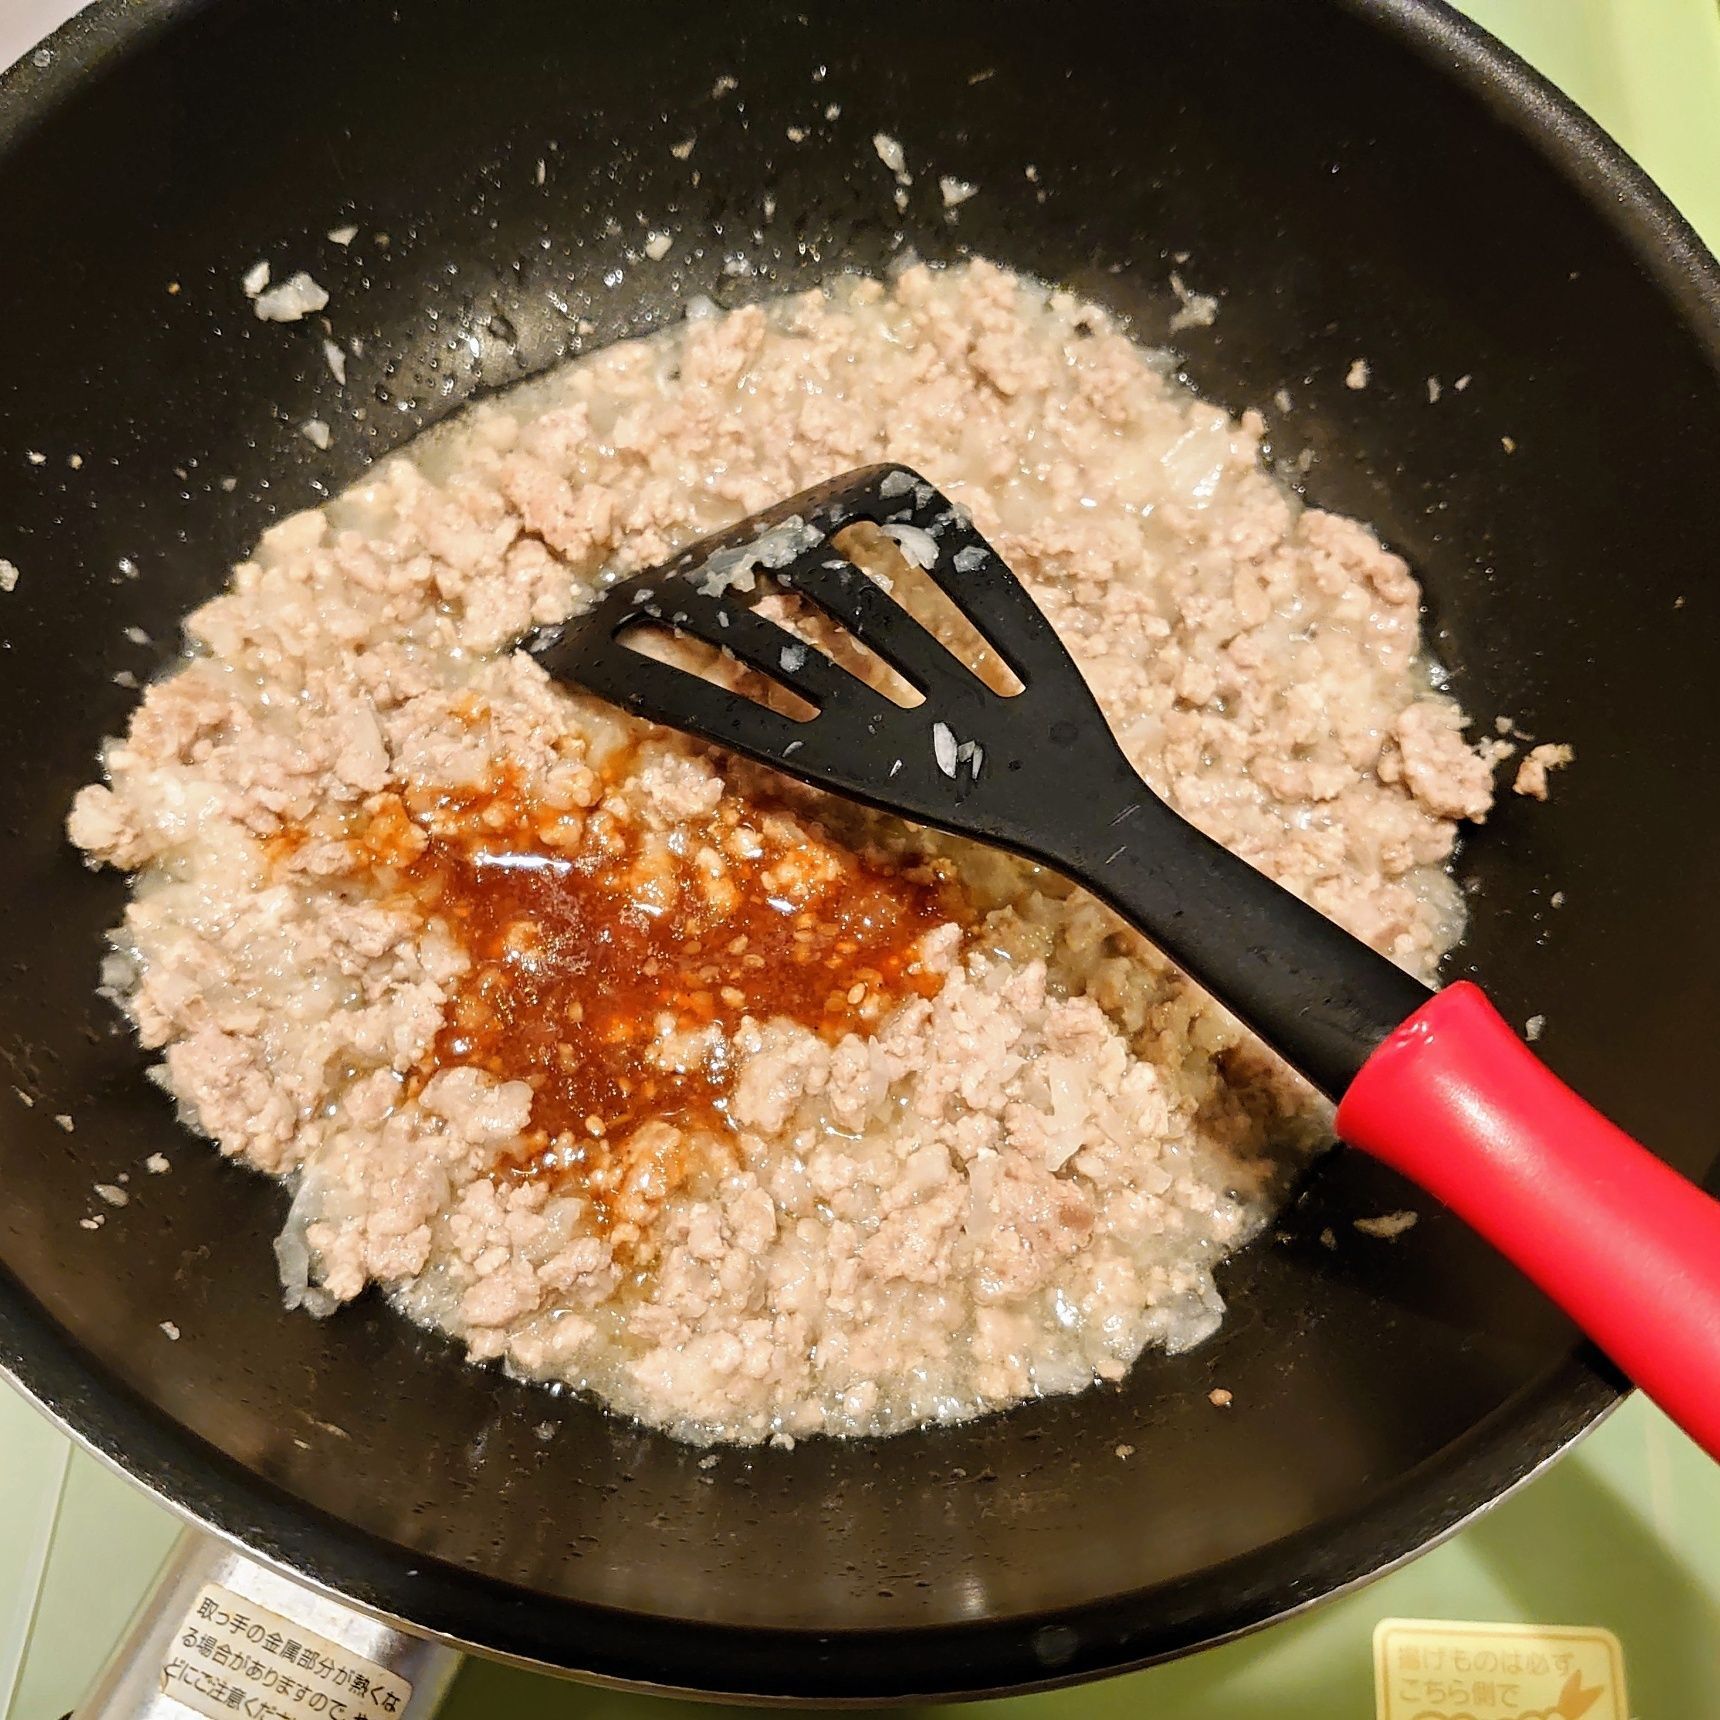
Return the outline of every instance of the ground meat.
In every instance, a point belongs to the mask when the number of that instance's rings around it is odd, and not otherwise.
[[[1513,791],[1519,795],[1545,801],[1549,795],[1548,772],[1569,765],[1574,757],[1574,750],[1567,744],[1543,743],[1533,747],[1520,764],[1513,783]]]
[[[1453,819],[1483,820],[1493,801],[1492,774],[1487,760],[1463,739],[1464,718],[1460,709],[1450,699],[1430,698],[1417,701],[1398,715],[1391,731],[1398,750],[1396,760],[1382,759],[1382,775],[1390,779],[1395,770],[1416,799],[1438,815]]]
[[[970,511],[1058,626],[1134,764],[1182,814],[1424,979],[1461,929],[1460,898],[1446,870],[1458,822],[1488,813],[1491,767],[1420,657],[1417,581],[1363,526],[1304,506],[1261,466],[1261,422],[1197,402],[1100,310],[977,262],[758,305],[596,353],[460,417],[323,509],[281,522],[187,625],[197,655],[148,691],[68,822],[89,857],[138,874],[108,973],[187,1119],[232,1156],[297,1183],[278,1253],[290,1303],[324,1314],[378,1282],[403,1310],[526,1375],[592,1388],[617,1408],[695,1439],[884,1433],[1120,1377],[1144,1349],[1198,1343],[1223,1315],[1212,1268],[1263,1225],[1288,1177],[1326,1139],[1325,1107],[1237,1024],[1095,901],[1016,861],[809,794],[555,686],[509,642],[582,606],[603,571],[645,568],[696,536],[855,464],[900,458],[922,469]],[[689,888],[719,925],[748,866],[791,894],[834,852],[958,882],[964,909],[923,932],[895,990],[864,974],[805,1018],[677,1005],[642,1023],[636,1074],[679,1094],[704,1081],[722,1104],[569,1127],[542,1148],[543,1087],[478,1058],[468,1015],[491,963],[440,878],[452,826],[506,802],[538,868],[580,865],[586,888],[624,885],[663,913]],[[744,999],[745,938],[710,945],[712,996]],[[1536,794],[1564,749],[1536,748],[1516,786]],[[809,910],[807,950],[846,945]]]

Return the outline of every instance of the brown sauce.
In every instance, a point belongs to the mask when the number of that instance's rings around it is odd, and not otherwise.
[[[533,1088],[531,1124],[513,1173],[580,1185],[606,1221],[635,1204],[627,1193],[662,1195],[685,1178],[663,1123],[709,1135],[724,1131],[733,1071],[727,1040],[744,1019],[789,1018],[831,1040],[875,1024],[905,995],[934,993],[941,981],[918,962],[918,940],[937,925],[967,917],[954,885],[930,866],[892,867],[869,862],[779,809],[726,801],[709,817],[664,837],[604,811],[554,821],[535,811],[510,782],[489,793],[448,796],[412,808],[392,796],[374,804],[361,840],[370,857],[449,930],[470,959],[419,1082],[443,1068],[469,1064]],[[665,1067],[665,1028],[686,1054]],[[722,1033],[697,1042],[691,1036],[714,1025]]]

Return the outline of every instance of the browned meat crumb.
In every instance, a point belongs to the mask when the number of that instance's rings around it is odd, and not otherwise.
[[[1569,765],[1574,757],[1574,751],[1568,744],[1542,743],[1532,748],[1520,765],[1513,783],[1513,789],[1516,794],[1544,801],[1548,798],[1548,771]]]
[[[1472,747],[1463,739],[1464,720],[1460,711],[1447,700],[1429,698],[1409,706],[1396,717],[1391,733],[1397,749],[1395,758],[1388,752],[1382,760],[1381,775],[1391,781],[1398,772],[1411,792],[1437,814],[1453,819],[1484,820],[1493,800],[1491,756]]]
[[[1377,1239],[1392,1240],[1404,1234],[1418,1222],[1418,1214],[1412,1211],[1404,1210],[1391,1212],[1375,1217],[1353,1219],[1353,1226],[1358,1232]]]

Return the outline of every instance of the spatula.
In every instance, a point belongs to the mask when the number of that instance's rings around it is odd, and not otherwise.
[[[1551,1074],[1471,982],[1435,993],[1188,823],[1152,791],[1124,757],[1091,693],[1052,627],[964,511],[908,467],[877,464],[832,480],[692,546],[666,565],[610,585],[588,613],[525,642],[547,673],[638,715],[728,748],[818,787],[1052,867],[1111,906],[1337,1105],[1337,1133],[1419,1183],[1503,1251],[1712,1455],[1720,1457],[1720,1204],[1620,1131]],[[862,522],[883,530],[948,598],[1020,683],[1006,695],[954,653],[835,541]],[[791,594],[846,639],[834,655],[758,610],[772,593]],[[714,649],[727,683],[638,647],[663,632]],[[907,706],[836,660],[855,640],[920,696]]]

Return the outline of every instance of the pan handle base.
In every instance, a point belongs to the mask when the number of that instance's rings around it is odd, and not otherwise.
[[[345,1712],[396,1720],[427,1720],[438,1710],[464,1657],[452,1647],[417,1635],[282,1574],[199,1530],[188,1529],[179,1537],[160,1574],[71,1720],[185,1720],[188,1714],[246,1713],[245,1701],[255,1698],[287,1713]],[[229,1699],[235,1687],[244,1693],[236,1710]]]

